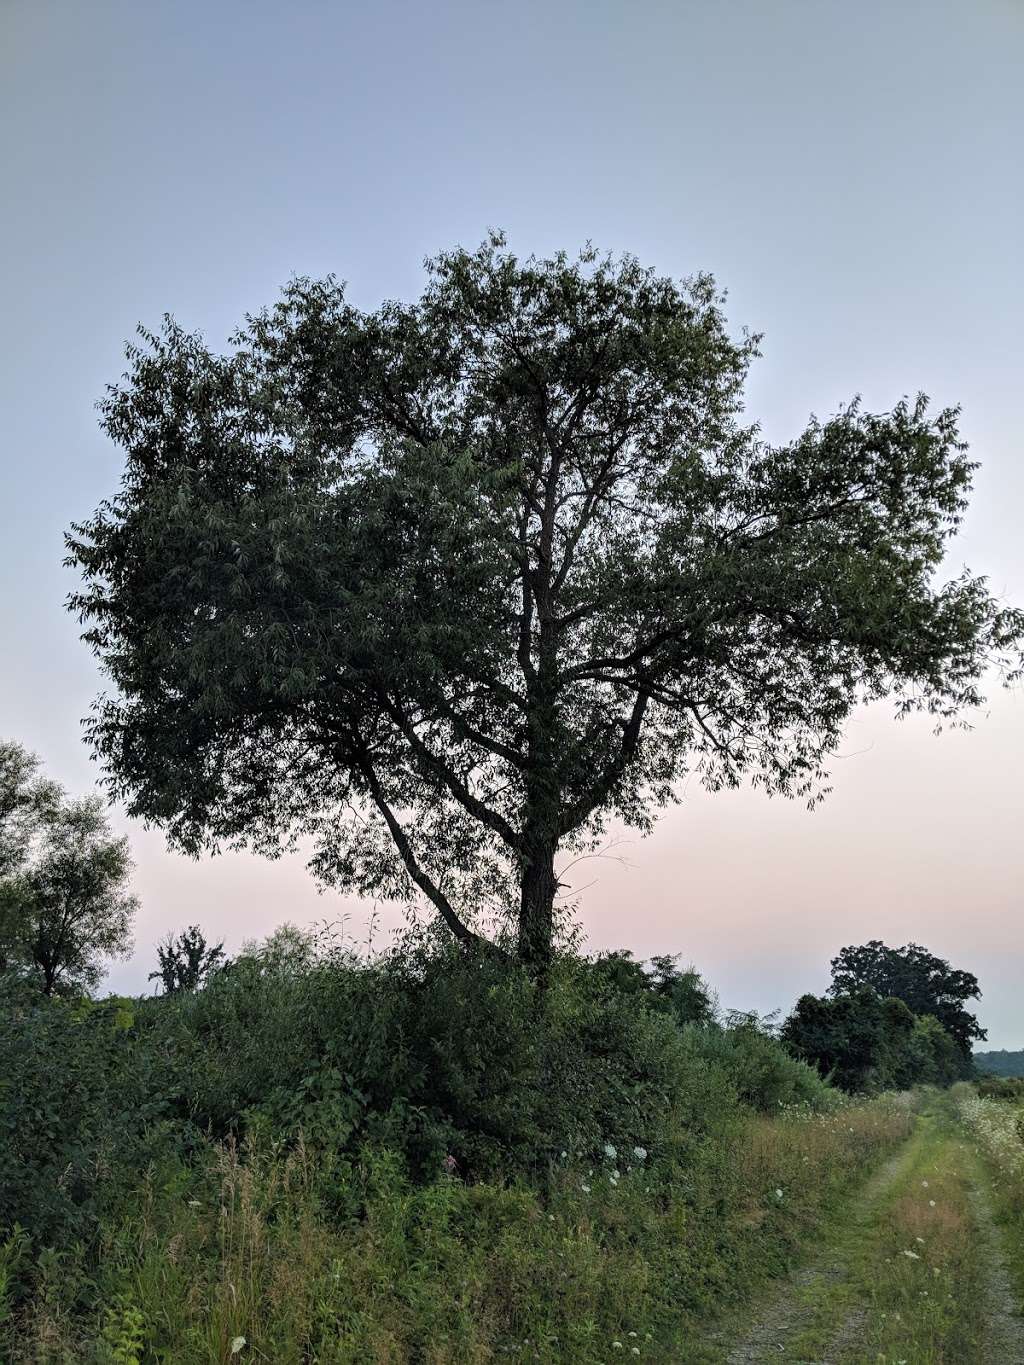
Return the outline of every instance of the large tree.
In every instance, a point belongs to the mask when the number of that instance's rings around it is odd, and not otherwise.
[[[893,949],[877,939],[863,945],[843,947],[831,963],[832,982],[828,993],[838,997],[867,986],[881,996],[900,998],[917,1016],[934,1016],[955,1040],[968,1069],[974,1041],[985,1039],[987,1035],[975,1016],[965,1008],[966,1002],[981,997],[977,976],[964,970],[952,968],[949,962],[939,958],[920,945],[912,943]]]
[[[117,690],[97,703],[90,735],[115,791],[187,852],[227,842],[273,853],[303,833],[316,838],[315,871],[330,884],[378,896],[425,895],[461,942],[475,945],[485,910],[511,911],[521,957],[542,968],[551,950],[560,852],[592,849],[612,815],[644,831],[688,770],[713,789],[748,778],[770,792],[816,798],[852,706],[894,693],[900,707],[952,718],[980,702],[979,679],[990,660],[1014,667],[1023,618],[998,607],[979,578],[936,583],[936,570],[965,507],[972,470],[952,410],[930,411],[924,398],[875,417],[853,405],[783,446],[769,446],[741,416],[741,390],[758,339],[729,337],[712,279],[665,280],[631,258],[515,259],[496,235],[475,252],[456,250],[431,261],[422,298],[360,313],[334,281],[294,280],[274,307],[248,318],[223,356],[170,320],[129,349],[129,370],[102,403],[102,424],[127,457],[121,490],[69,536],[70,558],[86,579],[72,603]]]

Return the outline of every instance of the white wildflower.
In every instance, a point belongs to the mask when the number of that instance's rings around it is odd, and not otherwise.
[[[936,1207],[936,1201],[932,1199],[928,1200],[929,1207],[933,1208]]]
[[[611,1160],[615,1159],[617,1155],[617,1150],[613,1144],[606,1144],[603,1149],[605,1156]]]
[[[612,1347],[619,1350],[623,1349],[623,1345],[621,1341],[612,1341]]]
[[[230,1350],[230,1354],[234,1356],[240,1353],[246,1345],[246,1338],[243,1336],[237,1336],[231,1340]]]
[[[633,1154],[636,1159],[641,1162],[645,1160],[648,1154],[647,1150],[643,1147],[638,1145],[633,1147]]]
[[[909,1259],[918,1260],[920,1259],[920,1256],[915,1252],[911,1250],[904,1250],[902,1254]]]
[[[581,1190],[588,1195],[591,1191],[591,1187],[585,1183],[581,1183]]]
[[[775,1190],[775,1196],[778,1200],[782,1200],[784,1196],[784,1193],[782,1189],[777,1187]]]

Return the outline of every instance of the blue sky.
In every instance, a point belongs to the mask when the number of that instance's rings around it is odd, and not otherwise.
[[[521,254],[596,244],[633,253],[669,275],[710,269],[729,292],[729,320],[766,333],[747,397],[771,440],[793,437],[812,412],[828,415],[855,393],[879,410],[918,390],[964,406],[964,429],[981,464],[972,512],[949,565],[990,573],[995,590],[1024,602],[1019,419],[1021,272],[1024,10],[1016,0],[883,4],[801,0],[466,3],[382,4],[6,0],[0,10],[0,165],[3,175],[0,448],[0,730],[37,749],[54,775],[78,790],[95,781],[78,727],[100,680],[63,601],[73,582],[61,565],[63,529],[116,488],[120,458],[98,433],[93,401],[121,371],[124,339],[168,310],[219,345],[246,310],[268,303],[291,274],[338,274],[361,306],[420,289],[423,256],[502,226]],[[814,814],[745,793],[709,798],[690,788],[653,837],[587,869],[581,911],[594,945],[681,952],[705,970],[729,1004],[771,1009],[823,984],[828,958],[845,941],[916,939],[978,973],[986,989],[981,1012],[996,1045],[1024,1045],[1019,774],[1024,756],[1024,699],[1000,694],[972,732],[933,739],[923,724],[892,725],[883,709],[857,717],[827,807]],[[358,936],[366,908],[318,898],[299,861],[268,865],[239,855],[193,865],[166,853],[158,834],[131,829],[142,905],[137,961],[114,969],[112,986],[140,987],[158,934],[196,919],[231,946],[282,921],[348,914]]]

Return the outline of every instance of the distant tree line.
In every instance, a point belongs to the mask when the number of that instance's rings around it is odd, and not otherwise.
[[[1024,1077],[1024,1050],[1013,1051],[1003,1050],[974,1052],[974,1063],[979,1073],[1007,1077]]]

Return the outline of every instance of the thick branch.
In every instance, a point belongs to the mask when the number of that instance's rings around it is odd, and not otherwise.
[[[629,719],[625,722],[619,752],[591,786],[584,798],[574,804],[563,814],[559,829],[560,837],[570,832],[584,822],[594,809],[605,802],[637,752],[644,718],[650,698],[647,692],[642,690],[637,695]]]
[[[428,770],[442,781],[449,791],[471,816],[498,835],[516,853],[523,851],[521,839],[506,819],[498,812],[493,810],[473,794],[468,787],[449,766],[431,750],[399,707],[386,698],[382,698],[383,705],[419,759]]]
[[[359,769],[366,782],[370,796],[386,823],[408,873],[413,881],[434,905],[457,940],[466,947],[491,946],[464,923],[440,889],[418,863],[405,831],[390,807],[374,770],[368,759],[364,758],[359,762]]]

